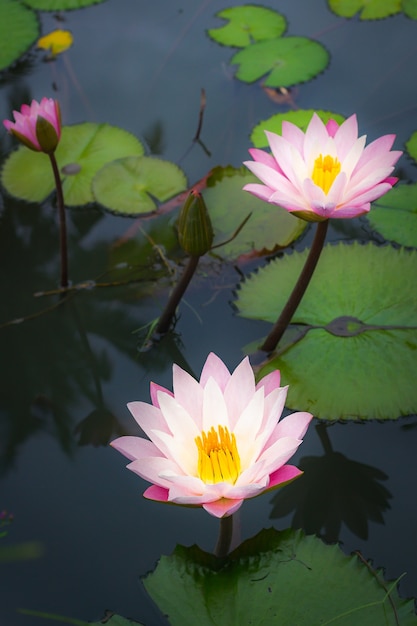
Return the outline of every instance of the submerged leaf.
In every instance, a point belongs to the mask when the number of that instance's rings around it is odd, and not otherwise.
[[[199,626],[229,626],[233,624],[311,626],[331,624],[379,626],[394,623],[397,616],[402,626],[417,626],[413,600],[399,599],[395,583],[385,582],[380,571],[375,571],[356,556],[345,556],[337,545],[327,545],[314,536],[306,536],[299,530],[278,531],[269,528],[243,544],[222,561],[194,546],[189,549],[178,545],[172,555],[161,557],[156,569],[144,579],[144,586],[172,626],[195,626],[197,614]]]
[[[39,24],[38,19],[35,13],[14,0],[2,0],[0,4],[0,70],[5,69],[15,61],[29,49],[36,40],[39,35]]]
[[[417,294],[409,285],[417,274],[417,253],[356,243],[351,245],[326,246],[310,284],[291,322],[301,325],[302,337],[285,344],[291,333],[284,335],[284,346],[275,358],[260,371],[261,376],[274,367],[280,369],[283,382],[290,385],[287,400],[288,407],[311,411],[317,417],[328,419],[393,419],[402,414],[409,414],[417,411],[417,387],[408,372],[417,370]],[[239,291],[237,305],[241,316],[275,322],[297,280],[307,255],[308,250],[280,258],[247,279]]]
[[[326,111],[309,109],[305,110],[289,111],[285,113],[278,113],[263,121],[258,124],[253,128],[250,138],[255,147],[259,148],[263,148],[269,145],[264,131],[266,130],[278,134],[282,134],[282,122],[287,121],[292,123],[299,127],[304,133],[314,113],[316,113],[325,124],[331,119],[335,120],[339,125],[346,119],[341,114]]]
[[[257,179],[245,168],[237,169],[229,167],[215,169],[207,182],[207,186],[202,193],[208,209],[215,233],[215,245],[230,238],[250,213],[250,218],[236,237],[227,244],[216,249],[216,253],[224,258],[233,259],[240,257],[252,257],[270,253],[287,246],[300,236],[306,227],[306,222],[292,216],[282,208],[265,202],[244,191],[243,186]]]
[[[65,205],[70,206],[83,205],[94,201],[91,185],[94,175],[107,163],[119,158],[130,155],[143,155],[144,148],[137,138],[122,129],[105,124],[84,123],[76,125],[63,127],[60,142],[55,153],[62,176]],[[50,163],[47,155],[31,151],[22,145],[5,160],[1,176],[1,182],[10,194],[26,201],[41,202],[52,193],[55,187]]]
[[[401,185],[394,188],[374,203],[372,211],[366,216],[372,227],[382,235],[386,240],[393,241],[404,246],[417,247],[417,183],[407,185]]]
[[[352,17],[360,11],[360,19],[378,19],[387,17],[399,13],[401,10],[401,0],[328,0],[329,8],[336,14],[342,17]]]
[[[98,171],[93,181],[93,190],[96,201],[112,212],[124,215],[135,215],[156,210],[157,206],[153,198],[162,202],[183,191],[187,183],[185,174],[178,166],[173,163],[153,157],[137,156],[130,156],[110,163]]]
[[[236,53],[231,60],[231,64],[240,65],[235,76],[245,82],[252,83],[269,73],[263,84],[270,87],[287,87],[310,80],[325,69],[329,62],[329,55],[326,49],[318,42],[302,37],[285,37],[252,44]]]
[[[222,10],[216,14],[217,17],[229,20],[228,24],[215,29],[208,30],[208,35],[214,40],[223,45],[238,47],[244,47],[255,41],[262,41],[279,37],[286,31],[286,22],[285,17],[270,9],[264,7],[252,5],[243,5]]]

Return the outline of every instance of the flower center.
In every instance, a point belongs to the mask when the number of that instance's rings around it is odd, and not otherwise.
[[[321,153],[315,161],[312,177],[313,182],[317,185],[327,194],[331,187],[336,177],[339,173],[341,169],[341,164],[337,159],[327,154],[324,158]]]
[[[235,435],[230,433],[227,427],[218,426],[217,432],[213,426],[207,433],[203,431],[195,440],[198,450],[198,475],[204,483],[213,484],[220,482],[229,482],[234,484],[240,473],[240,458],[237,449]]]

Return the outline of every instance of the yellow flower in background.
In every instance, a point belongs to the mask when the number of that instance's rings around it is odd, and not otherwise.
[[[73,37],[70,31],[66,30],[57,29],[46,35],[38,40],[37,47],[45,50],[50,51],[51,55],[55,56],[67,50],[72,45],[73,41]]]

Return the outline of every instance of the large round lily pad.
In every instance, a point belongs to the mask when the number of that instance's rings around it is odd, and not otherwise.
[[[62,177],[65,205],[70,206],[83,205],[94,201],[92,190],[92,182],[94,175],[106,164],[121,157],[144,154],[144,147],[136,137],[122,129],[105,124],[84,123],[78,125],[63,127],[61,139],[55,154]],[[47,155],[32,151],[22,146],[9,156],[4,165],[1,175],[1,182],[10,194],[26,201],[41,202],[49,196],[55,187],[51,166]]]
[[[327,67],[329,60],[329,55],[326,49],[318,42],[302,37],[283,37],[272,40],[264,41],[252,44],[237,52],[231,60],[231,64],[240,65],[235,76],[244,82],[251,83],[269,74],[262,84],[269,87],[286,87],[305,82],[315,77]]]
[[[360,19],[381,19],[400,12],[401,10],[401,0],[328,0],[329,6],[333,12],[342,17],[352,17],[360,12]]]
[[[297,341],[289,331],[282,339],[276,356],[259,373],[260,377],[273,368],[281,369],[283,383],[290,385],[287,401],[288,407],[311,411],[317,417],[331,420],[342,419],[391,419],[417,411],[417,387],[414,374],[417,370],[417,291],[412,288],[417,274],[417,252],[354,243],[350,245],[325,246],[310,284],[292,320],[303,331]],[[239,291],[237,305],[241,316],[275,322],[296,282],[307,255],[305,251],[286,256],[273,262],[247,279]]]
[[[144,579],[145,588],[172,626],[195,626],[197,620],[200,626],[228,626],[232,625],[273,626],[279,625],[300,626],[336,625],[341,626],[379,626],[393,624],[417,626],[413,600],[402,600],[398,596],[395,582],[385,582],[381,571],[375,571],[356,556],[345,556],[337,545],[328,546],[315,536],[306,536],[299,530],[278,531],[270,528],[263,531],[237,548],[226,560],[222,561],[194,546],[190,548],[177,546],[172,555],[161,557],[155,571]]]
[[[285,247],[299,237],[306,227],[306,222],[292,216],[282,208],[265,202],[242,190],[243,186],[251,182],[256,182],[256,178],[245,168],[236,169],[231,167],[225,168],[216,168],[207,181],[207,186],[202,193],[208,209],[215,233],[215,245],[230,238],[250,213],[250,218],[236,237],[227,244],[216,249],[216,254],[228,259],[245,258],[264,255]]]
[[[178,166],[173,163],[152,157],[138,156],[140,157],[127,157],[108,164],[97,173],[93,181],[93,190],[96,201],[111,211],[123,215],[135,215],[153,211],[158,207],[153,198],[161,202],[167,200],[185,189],[187,182],[185,174]]]
[[[262,41],[279,37],[286,31],[286,21],[284,17],[278,13],[268,8],[248,4],[246,5],[228,8],[217,13],[216,16],[223,19],[228,20],[227,24],[218,28],[208,30],[209,36],[218,43],[229,46],[238,47],[244,47],[255,41]]]
[[[7,68],[30,48],[39,36],[40,29],[38,19],[34,12],[14,0],[2,0],[0,3],[0,70]]]
[[[342,115],[327,111],[308,109],[310,110],[303,110],[291,111],[276,114],[267,119],[260,122],[253,129],[250,138],[255,147],[260,148],[268,147],[268,142],[265,134],[265,130],[278,134],[282,134],[282,122],[285,121],[291,122],[305,132],[314,113],[316,113],[325,124],[331,119],[335,120],[340,125],[345,119]]]
[[[367,216],[371,226],[383,236],[386,240],[393,241],[401,245],[417,247],[417,183],[407,185],[401,185],[393,189],[374,203],[373,208]]]

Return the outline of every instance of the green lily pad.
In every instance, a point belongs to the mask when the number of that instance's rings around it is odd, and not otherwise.
[[[229,626],[233,624],[249,624],[256,626],[290,625],[311,626],[337,624],[341,626],[379,626],[397,623],[403,626],[415,626],[417,622],[413,601],[400,599],[394,582],[385,582],[381,571],[375,571],[356,556],[345,556],[337,545],[328,546],[315,536],[306,536],[299,530],[270,530],[263,530],[255,537],[247,541],[234,551],[226,560],[222,561],[194,546],[189,548],[177,546],[172,555],[162,557],[155,570],[143,580],[145,588],[172,626],[195,626],[197,615],[199,626]]]
[[[185,174],[178,166],[173,163],[152,157],[138,156],[132,156],[114,161],[103,167],[95,176],[93,182],[93,191],[96,201],[112,212],[124,215],[136,215],[153,211],[158,208],[153,198],[161,202],[166,200],[186,189],[187,182]]]
[[[329,55],[326,49],[318,42],[302,37],[285,37],[252,44],[237,52],[231,60],[231,64],[240,65],[235,76],[244,82],[251,83],[259,79],[269,73],[263,84],[270,87],[287,87],[310,80],[324,70],[329,62]]]
[[[35,42],[39,36],[40,30],[38,19],[35,13],[14,0],[3,0],[0,4],[0,70],[5,69],[25,53]]]
[[[413,160],[417,162],[417,131],[415,131],[411,136],[409,140],[405,143],[405,146],[408,153]]]
[[[407,17],[408,17],[415,20],[417,19],[417,0],[403,0],[402,5],[403,11]]]
[[[228,243],[216,249],[215,253],[227,259],[247,258],[271,253],[287,246],[300,236],[306,227],[306,222],[292,216],[282,208],[265,202],[242,190],[244,185],[258,180],[245,168],[236,169],[231,167],[219,168],[215,169],[207,182],[207,187],[202,192],[215,232],[214,246],[230,238],[251,212],[251,217],[236,237]]]
[[[217,13],[216,16],[230,21],[229,23],[219,28],[207,30],[210,38],[223,45],[237,47],[244,47],[250,44],[254,41],[260,41],[272,39],[279,37],[286,31],[286,21],[284,17],[278,13],[268,8],[252,5],[245,5],[225,9]]]
[[[340,125],[346,118],[339,114],[327,111],[308,109],[310,110],[287,111],[289,112],[276,114],[256,125],[253,129],[250,138],[255,147],[260,148],[268,147],[268,142],[265,135],[265,130],[278,134],[282,134],[282,122],[287,121],[293,123],[305,132],[310,121],[315,112],[325,124],[332,118]]]
[[[366,216],[373,229],[380,233],[386,240],[393,241],[404,246],[417,247],[417,183],[407,185],[401,185],[394,188],[374,203],[372,211]]]
[[[311,282],[291,322],[300,325],[301,337],[293,339],[293,333],[286,332],[278,355],[259,372],[260,377],[273,368],[281,369],[283,383],[290,385],[287,400],[288,407],[311,411],[317,417],[331,420],[344,419],[394,419],[417,411],[417,387],[410,373],[417,370],[417,293],[410,287],[417,273],[417,252],[355,243],[351,245],[328,246],[324,248]],[[307,256],[307,250],[300,253],[293,253],[273,262],[247,279],[239,291],[237,305],[241,316],[275,322],[296,282]]]
[[[93,178],[104,165],[116,159],[131,155],[138,156],[144,154],[144,148],[137,138],[122,129],[105,124],[84,123],[76,125],[63,127],[61,139],[55,154],[62,177],[64,196],[66,206],[82,205],[95,201],[91,187]],[[6,190],[12,195],[27,201],[43,202],[55,188],[51,166],[47,155],[29,150],[22,145],[6,159],[1,175],[1,181]]]
[[[106,0],[24,0],[24,3],[34,9],[48,11],[59,11],[83,8],[91,5],[101,3]]]
[[[364,20],[367,19],[380,19],[399,13],[401,10],[401,0],[328,0],[329,8],[336,14],[342,17],[352,17],[360,11],[360,19]]]

